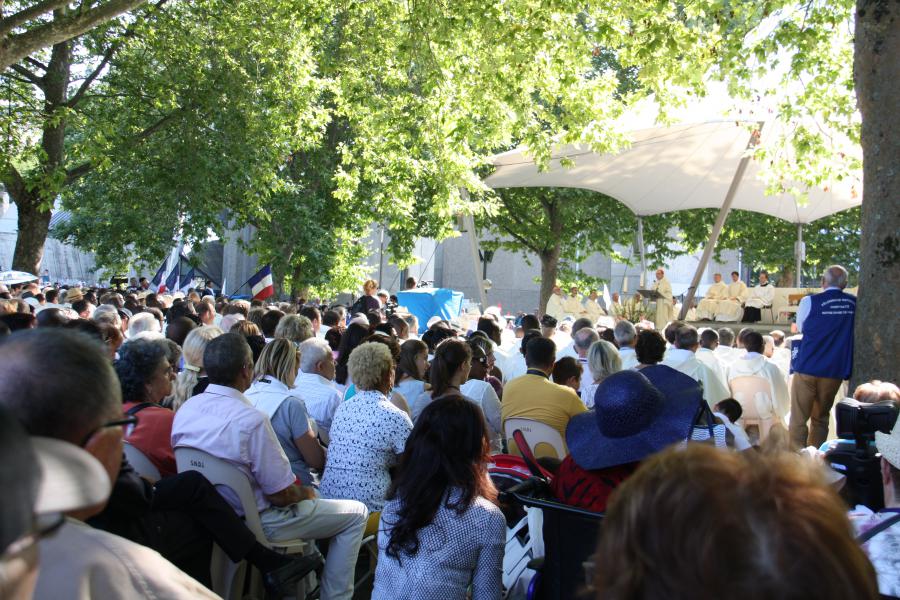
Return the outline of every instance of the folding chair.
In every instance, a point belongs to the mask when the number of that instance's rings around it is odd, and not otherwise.
[[[128,462],[140,476],[154,483],[161,479],[161,475],[158,469],[142,451],[125,440],[124,445],[124,452]]]
[[[561,461],[566,455],[565,444],[559,432],[550,426],[535,420],[524,418],[507,418],[503,424],[504,434],[508,441],[513,438],[513,432],[517,430],[521,431],[532,450],[539,456],[546,456],[547,452],[538,452],[538,444],[549,445]]]
[[[746,428],[752,424],[758,427],[760,443],[766,438],[773,424],[780,419],[774,414],[774,393],[770,381],[763,377],[753,375],[737,377],[729,381],[729,387],[733,396],[741,405],[743,412],[740,420]]]
[[[543,515],[542,532],[544,551],[543,558],[532,560],[528,565],[539,572],[529,587],[529,598],[539,598],[543,600],[566,600],[579,597],[584,589],[590,585],[589,567],[596,548],[604,514],[566,505],[552,499],[545,481],[534,478],[508,490],[500,495],[513,498],[524,507],[540,509]]]
[[[283,554],[302,554],[315,551],[315,546],[309,541],[298,539],[277,542],[267,539],[263,530],[254,495],[248,477],[233,464],[200,450],[187,447],[179,447],[174,450],[178,472],[191,470],[198,471],[217,487],[222,486],[230,488],[238,497],[241,503],[246,525],[255,535],[259,543]],[[226,600],[239,599],[242,593],[245,568],[245,561],[238,564],[231,562],[221,549],[214,546],[212,569],[213,590]],[[304,598],[307,591],[315,589],[315,574],[311,573],[307,578],[298,583],[296,598]],[[251,590],[263,597],[261,578],[255,570],[251,576]]]

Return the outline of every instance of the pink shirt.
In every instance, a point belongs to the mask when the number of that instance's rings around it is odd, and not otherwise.
[[[295,482],[295,477],[268,418],[254,407],[243,394],[234,388],[210,384],[204,392],[189,399],[176,413],[172,429],[171,448],[186,447],[195,448],[232,463],[249,477],[256,500],[257,508],[261,511],[268,509],[271,505],[266,496],[280,492]],[[244,513],[237,495],[229,489],[223,487],[218,490],[240,516]]]

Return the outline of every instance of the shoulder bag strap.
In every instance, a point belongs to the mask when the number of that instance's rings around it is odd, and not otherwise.
[[[857,537],[858,543],[862,544],[867,542],[873,537],[889,528],[900,521],[900,513],[898,513],[887,519],[886,519]]]
[[[125,415],[132,416],[144,409],[155,405],[151,402],[143,402],[134,406],[127,411]]]

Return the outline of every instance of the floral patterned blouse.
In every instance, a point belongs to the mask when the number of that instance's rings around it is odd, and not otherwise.
[[[356,500],[364,503],[370,511],[381,511],[390,482],[389,468],[396,464],[413,426],[409,416],[390,402],[382,393],[374,390],[361,391],[338,406],[332,422],[325,470],[319,489],[320,494],[323,498]]]

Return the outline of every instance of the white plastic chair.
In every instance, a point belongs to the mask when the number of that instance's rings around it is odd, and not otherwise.
[[[516,430],[520,430],[536,456],[546,456],[545,452],[538,452],[538,444],[550,445],[555,452],[557,458],[562,459],[566,457],[565,443],[558,431],[546,424],[535,420],[524,418],[507,418],[503,424],[505,436],[508,444]]]
[[[161,479],[161,475],[158,469],[142,451],[125,440],[124,445],[124,452],[128,462],[140,476],[154,483]]]
[[[750,425],[757,425],[759,432],[759,441],[762,442],[768,435],[769,431],[774,423],[780,420],[774,411],[774,393],[770,381],[762,376],[746,376],[736,377],[729,382],[729,387],[733,396],[741,405],[743,412],[740,420],[745,428]]]
[[[187,447],[179,447],[174,450],[178,472],[193,470],[199,472],[217,487],[222,486],[228,487],[239,497],[244,513],[244,519],[247,526],[255,535],[259,543],[283,554],[300,554],[313,551],[315,547],[309,541],[298,539],[277,542],[267,539],[263,530],[255,498],[248,477],[233,464],[200,450]],[[211,568],[212,574],[213,590],[227,600],[241,598],[244,575],[244,560],[239,564],[232,563],[221,549],[215,546]],[[302,598],[315,587],[315,572],[298,584],[296,598]],[[261,598],[263,595],[258,574],[254,572],[251,583],[251,590],[256,590]]]

